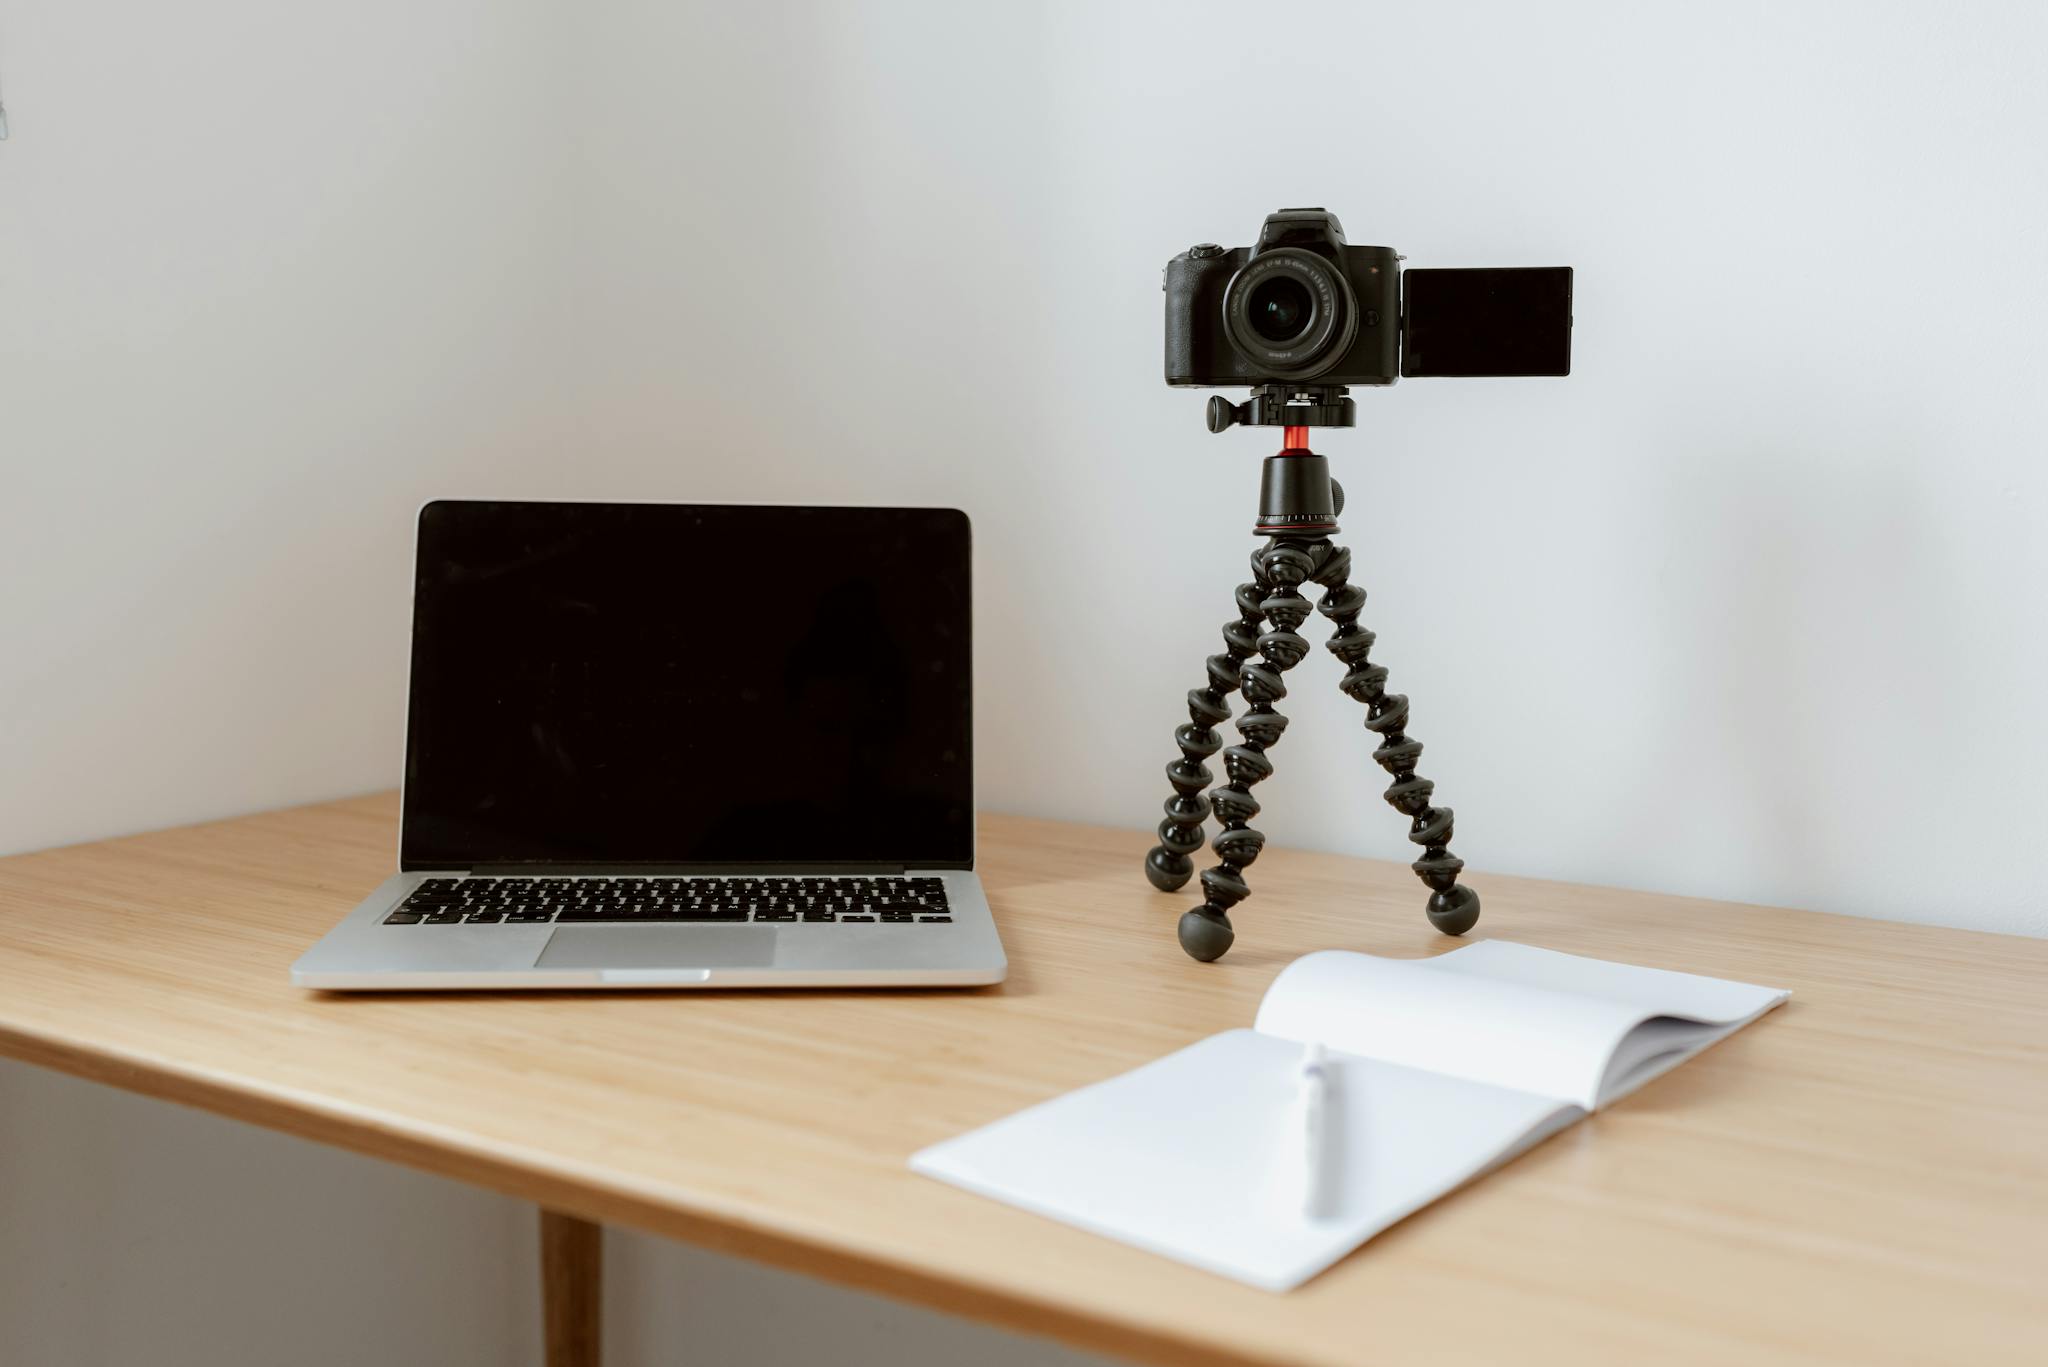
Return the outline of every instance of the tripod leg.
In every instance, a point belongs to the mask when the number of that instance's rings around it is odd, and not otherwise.
[[[1385,692],[1388,668],[1367,661],[1376,636],[1355,622],[1367,598],[1365,590],[1349,583],[1350,551],[1326,543],[1312,578],[1327,589],[1316,607],[1337,626],[1326,647],[1348,670],[1339,686],[1348,696],[1370,707],[1365,726],[1382,738],[1373,758],[1393,777],[1384,799],[1412,821],[1408,838],[1425,851],[1410,867],[1432,891],[1425,908],[1430,922],[1445,935],[1461,935],[1473,927],[1480,915],[1480,899],[1473,889],[1456,882],[1464,863],[1447,848],[1453,832],[1453,810],[1429,805],[1434,785],[1413,772],[1423,747],[1404,733],[1409,710],[1407,697]]]
[[[1248,660],[1240,666],[1238,684],[1250,707],[1237,723],[1243,743],[1223,750],[1224,765],[1230,781],[1214,793],[1213,808],[1224,824],[1211,846],[1221,862],[1201,874],[1205,902],[1184,914],[1177,929],[1183,949],[1197,960],[1212,961],[1226,952],[1235,938],[1227,911],[1250,894],[1242,872],[1261,852],[1265,838],[1247,824],[1261,810],[1249,789],[1274,771],[1266,752],[1282,735],[1288,722],[1271,704],[1287,694],[1281,675],[1304,657],[1309,643],[1295,632],[1310,612],[1309,601],[1296,589],[1316,568],[1315,543],[1275,542],[1254,552],[1252,560],[1257,587],[1266,592],[1257,605],[1269,628],[1255,639],[1260,660]]]
[[[1146,878],[1160,891],[1178,891],[1194,873],[1190,855],[1203,844],[1202,827],[1210,812],[1210,802],[1202,795],[1214,778],[1203,761],[1222,746],[1214,727],[1231,716],[1227,695],[1238,689],[1240,667],[1256,650],[1263,592],[1261,585],[1247,582],[1235,590],[1239,618],[1222,626],[1225,652],[1207,658],[1208,686],[1187,693],[1190,721],[1174,732],[1182,757],[1165,768],[1175,794],[1165,802],[1165,817],[1158,828],[1159,844],[1145,857]]]

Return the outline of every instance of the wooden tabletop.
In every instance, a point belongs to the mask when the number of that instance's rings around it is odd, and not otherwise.
[[[1172,931],[1186,898],[1152,893],[1139,874],[1148,834],[1000,817],[983,821],[982,869],[1013,967],[1005,986],[966,991],[338,996],[291,989],[287,966],[392,868],[397,802],[381,795],[0,860],[0,1053],[497,1189],[571,1213],[690,1241],[1107,1352],[1159,1363],[1986,1363],[2048,1358],[2048,942],[1482,875],[1484,932],[1551,948],[1792,988],[1790,1004],[1620,1104],[1390,1231],[1295,1294],[1261,1293],[911,1175],[912,1150],[1252,1019],[1257,999],[1285,962],[1316,947],[1420,957],[1456,947],[1422,922],[1419,886],[1404,867],[1269,848],[1256,867],[1235,950],[1211,966],[1185,959]]]

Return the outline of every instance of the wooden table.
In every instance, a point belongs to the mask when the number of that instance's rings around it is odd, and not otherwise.
[[[1323,946],[1420,957],[1455,947],[1422,922],[1418,886],[1401,866],[1272,849],[1258,862],[1236,949],[1215,965],[1191,963],[1172,935],[1184,898],[1152,893],[1138,871],[1150,835],[996,816],[984,820],[981,865],[1013,964],[1003,987],[953,992],[338,996],[293,990],[287,965],[391,868],[397,803],[380,795],[0,860],[0,1053],[527,1198],[546,1210],[557,1361],[594,1355],[594,1222],[615,1222],[1136,1360],[1164,1363],[1964,1363],[2048,1361],[2048,942],[1482,875],[1487,932],[1552,948],[1791,987],[1790,1004],[1616,1107],[1401,1225],[1293,1295],[1272,1297],[907,1173],[916,1148],[1249,1020],[1270,978],[1293,956]]]

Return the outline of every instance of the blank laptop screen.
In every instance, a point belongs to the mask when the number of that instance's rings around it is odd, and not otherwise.
[[[972,849],[969,522],[958,510],[779,508],[440,501],[420,513],[401,860],[406,869],[546,862],[595,865],[890,864],[967,867]]]

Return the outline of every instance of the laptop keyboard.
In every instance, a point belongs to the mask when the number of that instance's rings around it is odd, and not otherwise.
[[[460,877],[427,879],[383,923],[389,924],[667,923],[948,923],[952,920],[942,880],[935,877],[742,878],[690,877],[599,878]]]

